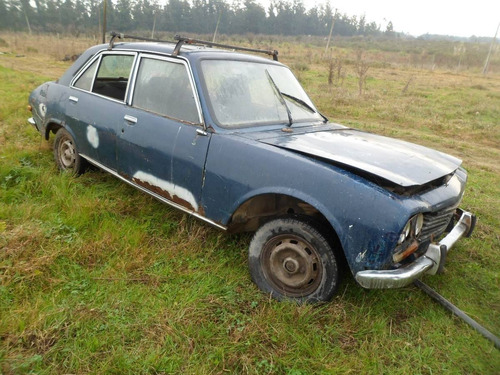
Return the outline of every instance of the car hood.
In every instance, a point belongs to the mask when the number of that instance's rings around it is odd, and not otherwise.
[[[349,169],[366,173],[379,177],[402,187],[420,186],[436,180],[453,172],[461,165],[461,160],[441,152],[411,143],[352,129],[336,126],[328,130],[312,131],[300,131],[296,133],[284,133],[277,136],[265,136],[259,137],[258,141],[292,151],[323,159]]]

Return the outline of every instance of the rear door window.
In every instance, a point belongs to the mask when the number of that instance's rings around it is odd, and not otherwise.
[[[98,94],[107,97],[121,101],[125,101],[129,81],[133,64],[135,58],[135,54],[104,54],[98,58],[89,66],[85,70],[77,79],[72,86],[80,89]]]
[[[83,90],[87,91],[91,91],[93,81],[95,73],[98,63],[99,60],[95,60],[85,71],[78,79],[75,83],[74,86]]]
[[[134,56],[130,55],[114,55],[104,55],[101,60],[94,83],[92,90],[92,92],[119,100],[124,102],[130,74],[134,59]]]

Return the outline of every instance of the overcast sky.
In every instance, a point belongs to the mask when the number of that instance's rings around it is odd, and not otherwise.
[[[331,8],[337,8],[340,13],[359,16],[365,14],[368,22],[376,21],[384,31],[388,22],[392,21],[395,31],[405,32],[415,36],[427,33],[469,37],[473,35],[492,37],[500,21],[500,0],[476,0],[472,1],[460,0],[415,0],[411,1],[399,0],[330,0]],[[326,0],[315,1],[311,0],[303,0],[307,9],[317,4],[325,4]],[[255,0],[267,8],[270,0]]]

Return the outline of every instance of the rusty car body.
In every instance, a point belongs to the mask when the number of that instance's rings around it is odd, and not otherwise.
[[[404,286],[427,273],[435,274],[442,269],[447,252],[461,237],[471,235],[476,217],[458,207],[464,194],[467,177],[459,159],[425,147],[372,134],[327,121],[317,110],[289,69],[273,59],[208,47],[204,44],[178,38],[177,43],[114,43],[94,46],[83,53],[58,81],[43,84],[31,93],[29,100],[33,117],[28,120],[47,140],[51,132],[55,134],[54,153],[59,168],[78,174],[90,163],[162,201],[224,230],[256,232],[250,244],[249,265],[252,278],[261,289],[277,298],[304,301],[329,300],[338,287],[340,259],[345,257],[348,267],[359,284],[366,288],[391,288]]]

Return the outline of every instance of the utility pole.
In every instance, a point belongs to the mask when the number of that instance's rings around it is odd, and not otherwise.
[[[214,30],[213,38],[212,42],[214,43],[216,40],[216,38],[217,34],[220,21],[221,17],[221,15],[222,11],[219,11],[218,19],[216,25],[215,32]]]
[[[488,54],[484,65],[482,74],[485,75],[487,74],[489,67],[490,58],[495,40],[497,36],[500,27],[500,23],[499,23],[496,30],[495,34],[491,42]]]
[[[32,31],[30,25],[27,13],[25,9],[23,10],[28,30],[30,35],[32,35]]]
[[[102,43],[105,43],[106,41],[106,29],[107,11],[107,0],[103,0],[103,19],[102,38]]]
[[[329,35],[326,46],[325,51],[325,56],[326,56],[329,46],[332,34],[335,21],[335,17],[337,12],[337,9],[335,9],[335,12],[332,18],[332,22],[330,30]]]
[[[98,27],[97,36],[101,30],[101,18],[100,5],[97,1],[96,11],[97,9],[98,23]]]
[[[27,8],[30,8],[29,1],[22,1],[21,4],[22,10],[24,14],[28,30],[30,35],[32,35],[32,31],[29,20],[27,12]]]
[[[154,14],[154,18],[152,30],[151,37],[152,40],[154,37],[155,29],[156,21],[156,17],[157,13],[155,9]]]

